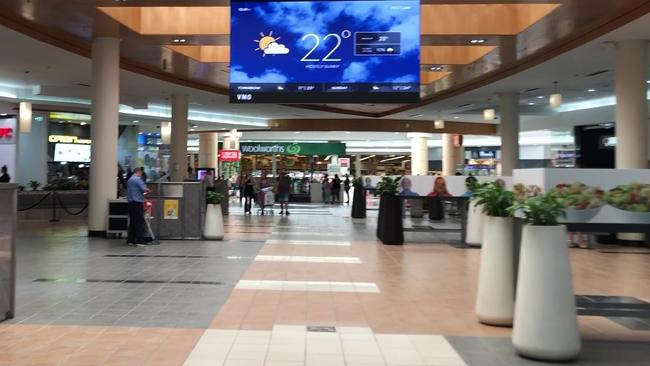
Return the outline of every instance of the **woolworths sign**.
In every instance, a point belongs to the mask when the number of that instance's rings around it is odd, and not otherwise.
[[[345,155],[345,144],[341,143],[266,143],[240,143],[240,147],[241,153],[251,155],[251,154],[264,155],[276,154],[281,155]]]

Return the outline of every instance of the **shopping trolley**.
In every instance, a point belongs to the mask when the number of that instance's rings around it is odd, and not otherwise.
[[[274,194],[271,187],[267,188],[260,189],[258,193],[258,199],[257,201],[258,205],[257,214],[264,215],[267,208],[269,212],[272,216],[274,213],[273,207],[275,203],[275,199]]]

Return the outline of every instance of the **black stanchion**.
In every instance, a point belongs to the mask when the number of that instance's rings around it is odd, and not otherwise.
[[[57,218],[57,201],[56,196],[57,192],[55,191],[54,191],[51,193],[52,197],[52,218],[48,221],[51,222],[57,222],[61,221]]]

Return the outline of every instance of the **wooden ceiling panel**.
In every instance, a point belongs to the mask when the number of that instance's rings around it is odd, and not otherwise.
[[[99,7],[98,9],[133,30],[143,35],[225,35],[230,34],[230,7],[222,6],[193,7],[187,6],[152,6],[150,7]]]
[[[560,6],[560,4],[434,4],[421,6],[421,35],[428,35],[517,35],[541,19]]]
[[[230,46],[221,46],[223,45],[212,46],[179,45],[167,45],[165,47],[170,49],[175,52],[179,53],[200,62],[207,63],[230,63]]]
[[[451,72],[439,71],[425,71],[421,72],[421,78],[420,83],[423,84],[428,84],[434,82],[443,78],[450,74],[451,74]]]

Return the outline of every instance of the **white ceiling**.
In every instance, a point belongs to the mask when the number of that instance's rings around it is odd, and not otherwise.
[[[454,118],[464,121],[484,122],[480,113],[483,107],[497,105],[497,93],[507,91],[519,91],[536,88],[541,90],[522,94],[522,130],[542,129],[546,128],[569,129],[572,125],[612,120],[614,107],[610,106],[583,111],[559,113],[548,108],[547,97],[553,89],[553,81],[560,81],[559,88],[567,103],[613,96],[613,50],[606,42],[630,39],[650,39],[650,15],[647,15],[599,39],[573,50],[531,69],[476,90],[443,101],[388,117],[395,118],[431,120],[441,117],[453,122]],[[28,86],[51,86],[55,90],[75,90],[81,98],[87,98],[88,94],[80,84],[91,85],[91,63],[88,59],[33,39],[0,26],[0,43],[11,46],[0,60],[0,100],[9,102],[1,112],[15,104],[16,98],[6,98],[12,94],[20,97],[26,84],[25,71],[29,69]],[[237,127],[243,128],[262,123],[267,119],[284,118],[350,118],[350,116],[275,105],[229,105],[226,96],[180,86],[126,71],[121,71],[121,93],[124,101],[147,101],[160,112],[169,113],[166,98],[175,93],[190,95],[190,110],[196,113],[207,113],[206,122],[194,122],[199,128],[222,129]],[[310,133],[304,132],[288,138],[299,140],[355,140],[380,139],[388,141],[398,139],[405,140],[404,134],[332,133]],[[131,115],[122,113],[122,122],[130,123],[135,119],[154,128],[162,118],[147,116],[140,111],[133,111]],[[276,140],[285,138],[287,132],[265,133],[259,135],[259,139]],[[604,70],[610,71],[591,77],[586,74]],[[82,106],[87,107],[88,100],[82,100]],[[591,88],[597,89],[593,94],[586,91]],[[236,125],[240,121],[250,125]],[[48,102],[56,104],[71,104],[59,102]],[[463,108],[457,107],[467,104],[471,105]]]

